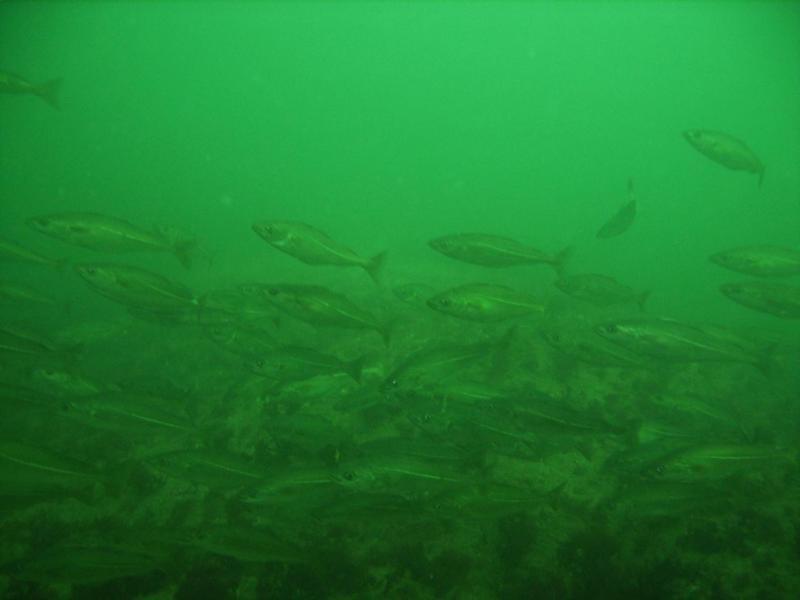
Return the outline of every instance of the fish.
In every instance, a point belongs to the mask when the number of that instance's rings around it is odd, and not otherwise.
[[[24,284],[0,281],[0,304],[27,305],[40,305],[53,308],[58,308],[64,312],[69,314],[70,308],[69,303],[63,302],[45,293]]]
[[[55,109],[59,109],[59,96],[62,83],[62,79],[58,78],[49,80],[42,83],[33,83],[20,76],[4,71],[0,71],[0,93],[14,95],[32,95],[40,98],[46,102],[49,106]]]
[[[541,300],[529,294],[516,291],[505,286],[490,284],[475,283],[458,286],[445,291],[432,297],[427,301],[427,305],[434,310],[465,320],[484,322],[500,321],[528,315],[532,313],[542,313],[545,307]]]
[[[629,178],[627,187],[628,195],[628,201],[596,232],[596,238],[605,239],[618,236],[626,232],[634,222],[637,212],[637,200],[634,194],[633,180]]]
[[[748,282],[730,283],[722,284],[719,289],[728,298],[741,305],[751,309],[785,319],[800,319],[800,286],[764,281],[746,281]]]
[[[69,262],[65,260],[50,258],[8,239],[0,238],[0,259],[6,259],[45,266],[58,270],[62,270]]]
[[[679,448],[643,465],[640,473],[643,477],[663,481],[692,483],[725,479],[734,475],[744,473],[751,469],[769,467],[781,463],[792,462],[794,457],[786,451],[765,445],[717,443],[704,441]]]
[[[593,328],[576,320],[548,322],[541,328],[540,333],[547,343],[557,351],[571,358],[590,365],[605,367],[632,368],[641,368],[647,365],[644,357],[639,353],[625,348],[597,335]]]
[[[765,167],[756,154],[750,149],[746,143],[732,136],[722,132],[699,129],[691,129],[683,132],[684,139],[694,148],[709,159],[734,171],[744,171],[758,175],[758,186],[762,185],[764,177]]]
[[[281,346],[261,357],[248,363],[248,367],[254,372],[264,377],[283,383],[291,381],[299,381],[323,374],[332,374],[343,372],[350,376],[356,383],[360,383],[364,360],[363,356],[350,361],[343,361],[334,356],[323,353],[313,349],[299,346]]]
[[[91,465],[47,448],[30,445],[11,440],[0,441],[0,494],[18,494],[60,489],[67,490],[80,491],[92,486],[103,479],[102,474]]]
[[[226,350],[249,360],[256,360],[276,349],[280,345],[273,336],[273,332],[252,324],[245,324],[220,322],[207,324],[203,322],[203,332],[215,343]]]
[[[10,353],[14,355],[44,358],[62,358],[70,353],[70,349],[62,348],[53,341],[36,331],[20,324],[5,323],[0,325],[0,352]]]
[[[389,345],[391,338],[392,323],[382,322],[369,312],[356,305],[345,296],[322,286],[299,284],[266,284],[261,287],[261,294],[273,305],[292,316],[311,325],[374,330],[380,335],[385,344]]]
[[[240,455],[204,449],[194,449],[169,452],[152,457],[147,461],[148,465],[156,471],[165,475],[207,487],[211,489],[227,490],[246,489],[264,483],[267,470],[253,465],[251,461]]]
[[[146,394],[122,391],[107,391],[96,394],[74,397],[63,403],[62,416],[92,428],[133,435],[163,432],[175,435],[196,433],[197,429],[189,418],[172,409],[166,399],[155,397]]]
[[[516,329],[512,327],[497,339],[481,341],[469,344],[441,344],[424,347],[407,355],[386,375],[379,388],[382,393],[389,393],[397,390],[416,387],[420,379],[428,376],[436,379],[439,384],[441,380],[454,373],[456,369],[482,359],[489,359],[493,370],[499,370],[503,363],[507,362],[507,354]]]
[[[49,367],[35,367],[31,373],[31,377],[36,386],[42,388],[48,392],[58,396],[74,397],[79,396],[92,396],[107,390],[119,390],[118,386],[94,380],[75,371]]]
[[[609,276],[598,274],[576,274],[562,276],[556,280],[555,284],[561,291],[570,296],[590,303],[596,306],[605,307],[614,305],[635,303],[642,310],[650,295],[650,291],[638,292]]]
[[[253,231],[273,247],[309,265],[325,265],[349,267],[359,267],[365,270],[375,283],[379,284],[382,270],[385,262],[386,252],[381,252],[370,258],[363,258],[347,247],[332,239],[325,232],[305,223],[293,221],[262,221],[252,225]]]
[[[726,269],[749,275],[763,277],[785,277],[800,274],[800,251],[784,247],[772,245],[755,245],[731,249],[712,254],[709,258],[712,262]]]
[[[74,266],[75,270],[93,290],[113,301],[135,308],[156,311],[177,311],[198,306],[198,300],[189,289],[158,274],[136,267],[121,264],[101,263],[81,263]]]
[[[549,255],[541,251],[510,238],[496,235],[480,233],[462,233],[444,236],[430,240],[428,244],[432,249],[458,261],[487,267],[500,268],[520,265],[547,264],[553,267],[559,273],[572,253],[572,248],[566,248],[555,255]]]
[[[396,298],[404,302],[413,306],[423,305],[429,297],[437,291],[431,286],[424,283],[409,283],[393,287],[392,292]]]
[[[31,217],[27,221],[28,225],[37,231],[66,243],[99,252],[113,254],[122,254],[136,252],[165,252],[173,254],[184,268],[191,268],[192,256],[196,246],[196,240],[167,235],[157,230],[148,231],[120,218],[89,212],[68,212]]]
[[[200,310],[200,322],[205,325],[218,324],[230,324],[234,323],[239,325],[250,324],[255,326],[268,323],[277,327],[280,321],[279,312],[272,304],[268,302],[261,292],[261,287],[257,284],[242,284],[236,288],[230,289],[221,289],[209,291],[198,299]]]
[[[596,326],[596,331],[600,336],[631,351],[660,359],[678,362],[726,362],[750,364],[762,370],[765,368],[765,356],[747,351],[730,339],[730,334],[716,334],[713,328],[690,324],[664,318],[629,317],[602,323]]]

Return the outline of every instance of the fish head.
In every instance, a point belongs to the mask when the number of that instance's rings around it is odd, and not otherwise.
[[[270,244],[275,244],[279,245],[284,244],[292,238],[292,229],[290,224],[277,221],[265,221],[256,223],[252,227],[255,233]]]
[[[104,286],[115,283],[116,279],[112,270],[106,268],[101,265],[91,264],[76,264],[74,267],[75,270],[83,279],[92,284],[100,286]]]
[[[683,137],[691,144],[697,144],[702,143],[703,137],[703,131],[698,129],[690,129],[682,132]]]
[[[29,226],[38,231],[44,233],[51,233],[60,229],[57,225],[57,223],[53,218],[46,216],[40,216],[36,217],[31,217],[26,221]]]
[[[719,288],[721,293],[730,298],[734,299],[741,298],[745,298],[749,295],[746,286],[736,283],[726,283],[719,286]]]
[[[427,306],[434,310],[442,312],[451,312],[457,305],[455,297],[454,299],[448,294],[440,294],[429,298],[426,302]]]
[[[596,326],[595,330],[599,335],[608,339],[615,339],[623,337],[625,334],[625,328],[615,322],[608,322],[606,323],[602,323]]]
[[[428,245],[433,249],[444,254],[451,252],[456,248],[456,241],[449,237],[439,237],[441,238],[436,238],[429,241]]]

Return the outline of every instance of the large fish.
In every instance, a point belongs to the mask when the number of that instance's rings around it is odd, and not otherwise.
[[[116,264],[92,263],[75,265],[75,270],[95,291],[116,302],[135,308],[154,311],[178,311],[195,307],[198,301],[189,289],[160,275],[136,267]]]
[[[64,260],[54,259],[40,254],[16,243],[10,240],[0,238],[0,259],[5,259],[41,265],[58,269],[62,269],[68,262]]]
[[[755,245],[736,248],[716,253],[710,256],[710,260],[716,264],[730,270],[754,276],[773,277],[789,276],[800,274],[800,251],[784,247],[771,245]]]
[[[429,241],[429,247],[449,257],[459,261],[488,267],[500,268],[518,265],[535,264],[549,264],[559,271],[569,256],[571,249],[567,248],[553,256],[509,238],[495,235],[479,233],[464,233],[440,237]]]
[[[16,95],[33,95],[38,97],[45,101],[51,108],[59,109],[59,95],[62,79],[55,79],[47,81],[43,83],[35,84],[28,81],[22,77],[5,71],[0,71],[0,93]]]
[[[186,268],[191,267],[192,255],[196,242],[192,239],[182,239],[172,230],[157,230],[149,231],[136,226],[122,219],[95,213],[81,212],[70,212],[32,217],[27,221],[30,226],[39,232],[67,243],[100,252],[115,254],[135,252],[166,252],[174,254],[181,264]]]
[[[615,237],[626,232],[634,222],[637,211],[637,201],[634,195],[633,188],[633,182],[630,178],[628,181],[628,200],[597,232],[596,237],[602,239]]]
[[[745,142],[721,132],[697,129],[683,131],[683,136],[692,147],[711,160],[732,170],[749,172],[759,175],[759,187],[763,182],[765,166]]]
[[[765,281],[749,281],[737,283],[728,283],[720,286],[720,291],[731,300],[748,308],[786,319],[800,319],[800,286],[795,286]]]
[[[612,277],[598,274],[576,274],[561,277],[554,283],[561,291],[575,298],[588,302],[597,306],[605,307],[620,304],[627,304],[636,303],[642,310],[650,292],[638,292],[616,280]]]
[[[350,329],[370,329],[379,333],[388,346],[391,334],[391,325],[380,321],[372,314],[356,305],[346,297],[321,286],[293,284],[270,284],[262,286],[262,295],[272,304],[295,318],[313,325],[339,327]]]
[[[540,313],[545,310],[541,300],[529,294],[519,292],[505,286],[489,284],[466,284],[443,292],[430,298],[427,303],[430,308],[461,319],[484,322],[499,321],[527,315],[535,312]]]
[[[363,258],[347,247],[329,237],[325,232],[305,223],[290,221],[267,221],[253,224],[252,228],[255,233],[275,248],[309,265],[353,266],[363,268],[375,282],[379,283],[380,273],[384,263],[386,253],[382,252],[370,258]]]

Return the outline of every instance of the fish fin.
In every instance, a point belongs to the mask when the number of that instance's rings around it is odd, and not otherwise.
[[[634,182],[632,177],[629,177],[627,183],[627,192],[629,199],[634,200]]]
[[[35,95],[43,99],[48,105],[57,110],[60,109],[59,96],[62,80],[61,78],[51,80],[36,86],[34,90]]]
[[[636,301],[638,306],[641,311],[645,311],[645,305],[651,294],[650,290],[643,292],[637,296],[637,300]]]
[[[574,250],[572,246],[568,246],[560,251],[553,257],[552,264],[558,275],[562,275],[564,272],[565,264],[571,257]]]
[[[357,383],[361,383],[362,372],[365,360],[365,356],[362,355],[354,360],[343,364],[345,372]]]
[[[370,258],[368,262],[363,267],[372,279],[377,285],[381,285],[381,273],[385,263],[386,251],[383,251]]]
[[[763,183],[765,171],[765,167],[763,165],[761,169],[759,172],[758,187],[761,188]]]
[[[177,240],[173,245],[173,250],[175,255],[181,264],[185,269],[191,269],[193,256],[197,246],[196,240],[192,239],[187,239],[183,240]]]
[[[396,320],[392,320],[381,324],[376,328],[382,339],[385,346],[388,347],[391,345],[391,341],[395,325],[396,325]]]

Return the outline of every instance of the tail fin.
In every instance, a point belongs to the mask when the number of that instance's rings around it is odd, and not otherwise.
[[[563,249],[553,257],[552,264],[558,275],[562,275],[564,272],[565,263],[569,260],[571,256],[574,248],[570,246]]]
[[[51,80],[36,86],[34,89],[34,94],[41,98],[50,106],[55,109],[60,109],[59,97],[62,81],[60,78]]]
[[[365,356],[362,355],[354,360],[343,364],[343,368],[346,373],[355,381],[360,384],[361,380],[362,372],[365,360]]]
[[[645,311],[645,302],[649,299],[651,292],[649,291],[645,291],[638,295],[636,301],[638,306],[641,311]]]
[[[380,278],[383,267],[385,263],[386,253],[385,251],[377,254],[369,259],[368,263],[364,265],[364,268],[372,279],[377,285],[381,284]]]
[[[173,248],[174,254],[185,269],[191,269],[193,256],[197,246],[196,240],[192,239],[186,239],[184,240],[178,240],[174,243]]]

